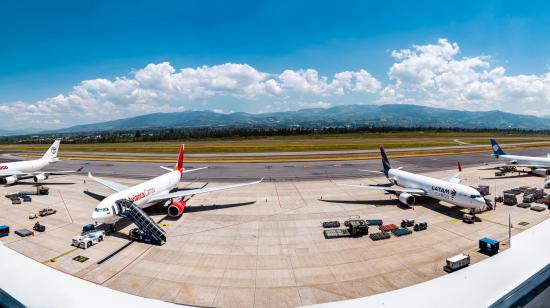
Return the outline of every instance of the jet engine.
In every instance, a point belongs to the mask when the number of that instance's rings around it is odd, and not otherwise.
[[[10,185],[14,183],[19,179],[17,177],[12,175],[12,176],[5,177],[0,179],[0,183]]]
[[[413,195],[404,192],[399,195],[399,201],[404,204],[410,206],[414,204],[415,202],[415,198]]]
[[[48,177],[46,174],[42,173],[39,174],[35,175],[33,178],[34,182],[37,183],[41,182],[49,178]]]
[[[535,168],[532,172],[537,175],[543,176],[550,175],[550,169],[538,168],[536,170]]]
[[[172,217],[177,217],[181,216],[183,212],[186,205],[186,202],[182,200],[177,202],[172,202],[168,207],[168,215]]]

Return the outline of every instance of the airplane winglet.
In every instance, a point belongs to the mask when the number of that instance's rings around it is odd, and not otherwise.
[[[458,172],[462,172],[462,168],[460,162],[461,161],[457,161],[458,168]]]

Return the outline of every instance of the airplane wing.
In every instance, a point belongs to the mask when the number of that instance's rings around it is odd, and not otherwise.
[[[192,169],[188,169],[190,170],[183,169],[182,173],[186,173],[195,171],[202,170],[208,168],[208,166],[204,167],[203,167]],[[174,169],[168,167],[162,166],[159,167],[168,171],[174,171]]]
[[[91,172],[88,172],[88,177],[93,180],[117,192],[120,191],[124,190],[128,188],[128,186],[114,182],[99,178],[92,176]]]
[[[500,170],[501,168],[514,167],[537,169],[536,168],[550,169],[550,165],[537,165],[529,164],[531,165],[525,164],[507,164],[503,165],[500,165],[498,166],[483,168],[477,170]]]
[[[207,166],[198,168],[190,169],[185,169],[181,172],[183,173],[185,173],[201,170],[206,169],[209,167]]]
[[[82,167],[76,170],[60,171],[52,171],[50,172],[46,171],[42,172],[38,171],[30,173],[25,173],[18,171],[10,171],[0,172],[0,178],[6,177],[14,175],[18,177],[18,179],[24,179],[31,178],[36,175],[39,174],[44,174],[48,176],[65,175],[79,172],[84,168]]]
[[[397,186],[387,187],[382,186],[364,185],[356,185],[342,184],[338,184],[338,186],[344,186],[361,188],[365,188],[383,190],[389,192],[400,192],[413,193],[423,195],[427,194],[426,193],[425,191],[421,189],[411,188],[406,188]]]
[[[457,184],[461,182],[463,179],[459,177],[460,173],[456,173],[442,178],[442,180]]]
[[[155,196],[149,201],[158,201],[181,197],[205,193],[222,190],[239,187],[256,184],[262,182],[263,178],[253,182],[236,184],[206,188],[194,189],[179,191],[172,193],[164,194]]]
[[[40,172],[35,172],[35,174],[38,174],[43,173],[49,176],[52,175],[65,175],[80,172],[83,168],[84,167],[80,167],[80,168],[76,170],[60,171],[54,171],[48,172],[50,171]]]
[[[360,170],[358,171],[364,172],[376,174],[380,174],[382,175],[385,173],[381,171],[369,170]]]

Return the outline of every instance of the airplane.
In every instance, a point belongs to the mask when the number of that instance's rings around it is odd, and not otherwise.
[[[205,193],[239,187],[261,183],[263,178],[257,181],[216,187],[192,189],[173,192],[176,188],[183,174],[208,168],[204,167],[187,170],[183,169],[184,145],[181,145],[179,154],[176,166],[172,169],[164,166],[159,166],[169,172],[137,185],[129,187],[118,183],[95,177],[89,172],[88,177],[116,192],[104,198],[94,209],[92,216],[93,221],[109,224],[112,230],[118,218],[117,213],[118,208],[114,203],[121,199],[126,199],[132,202],[141,208],[145,208],[161,202],[166,202],[168,216],[175,217],[181,216],[188,200],[184,200],[185,197]]]
[[[82,168],[71,171],[46,171],[40,172],[38,171],[46,167],[51,163],[54,163],[60,161],[57,157],[61,139],[56,139],[50,147],[40,159],[5,163],[0,164],[0,184],[11,185],[21,180],[32,178],[35,183],[40,183],[52,176],[57,175],[66,175],[72,173],[79,172]]]
[[[341,186],[347,186],[381,190],[398,195],[399,201],[404,204],[410,206],[415,203],[415,199],[414,195],[421,196],[427,196],[442,201],[448,202],[463,208],[466,208],[473,212],[478,208],[486,207],[486,201],[476,189],[459,183],[462,179],[459,176],[461,172],[461,166],[458,162],[458,173],[439,179],[416,174],[404,171],[399,168],[392,168],[382,145],[380,151],[382,159],[383,171],[374,171],[364,170],[364,171],[382,174],[386,176],[393,186],[359,185],[338,184]]]
[[[503,165],[489,168],[479,169],[482,170],[499,170],[501,176],[509,172],[514,172],[531,174],[541,176],[550,175],[550,154],[545,157],[519,156],[506,154],[502,149],[495,139],[490,139],[494,158],[501,159],[508,161]],[[528,171],[518,170],[517,168],[526,168],[531,169]]]

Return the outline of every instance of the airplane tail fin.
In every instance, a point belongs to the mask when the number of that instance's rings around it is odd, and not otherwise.
[[[391,168],[389,161],[384,149],[383,145],[381,145],[380,148],[381,158],[382,156],[383,171],[385,175],[388,175],[388,173]]]
[[[59,160],[57,157],[61,140],[60,139],[56,139],[54,142],[44,154],[42,158],[47,160],[50,162],[55,162]]]
[[[501,155],[505,155],[506,153],[504,152],[496,141],[495,139],[490,139],[493,151],[493,156],[497,157],[497,158]]]
[[[177,170],[181,172],[183,171],[183,167],[184,153],[184,145],[182,144],[180,148],[179,154],[176,166],[175,166],[174,170]]]

